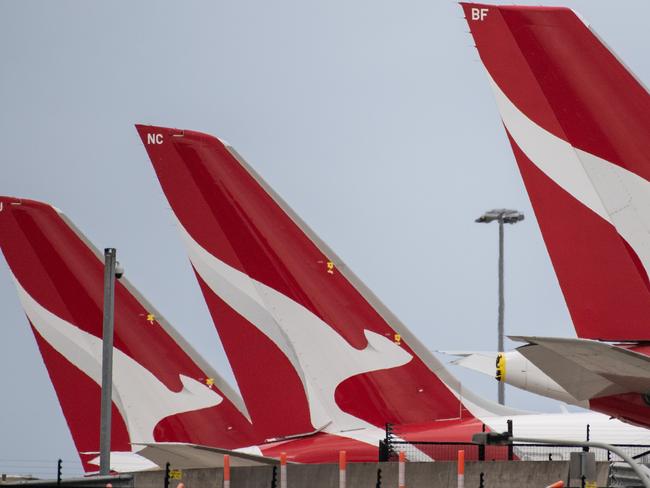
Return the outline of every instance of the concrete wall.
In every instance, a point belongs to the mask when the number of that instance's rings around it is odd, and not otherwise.
[[[485,488],[542,488],[555,481],[567,479],[569,463],[565,461],[535,462],[466,462],[465,488],[479,488],[480,472],[484,473]],[[457,470],[455,461],[454,462],[406,463],[406,488],[457,488]],[[338,465],[288,465],[288,488],[338,488]],[[382,488],[397,488],[397,463],[349,463],[348,467],[347,484],[348,488],[376,488],[377,470],[381,468]],[[231,488],[271,488],[272,467],[231,468]],[[186,488],[220,488],[222,484],[222,469],[196,469],[183,471],[182,480],[174,480],[170,481],[170,488],[174,488],[182,481]],[[158,471],[133,474],[135,488],[163,488],[163,473]],[[598,486],[606,487],[608,468],[607,463],[598,463]]]

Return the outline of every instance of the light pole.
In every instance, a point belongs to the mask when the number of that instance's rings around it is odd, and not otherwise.
[[[498,310],[498,353],[504,353],[504,311],[505,307],[504,292],[504,223],[513,224],[524,220],[524,215],[520,211],[505,209],[494,209],[484,213],[474,221],[478,223],[489,223],[497,220],[499,227],[499,244],[498,267],[498,295],[499,299]],[[505,405],[505,385],[503,381],[498,381],[498,404]]]

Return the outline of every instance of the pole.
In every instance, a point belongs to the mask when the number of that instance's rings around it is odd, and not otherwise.
[[[406,488],[405,477],[405,455],[404,451],[399,451],[398,472],[398,488]]]
[[[346,488],[346,451],[342,450],[339,453],[339,488]]]
[[[223,488],[230,488],[230,456],[226,454],[223,458],[224,463],[223,478]]]
[[[165,466],[164,485],[163,483],[164,488],[169,488],[170,474],[170,468],[171,466],[169,462],[167,462]]]
[[[115,282],[116,248],[105,248],[104,253],[105,262],[104,271],[104,293],[103,316],[103,338],[102,361],[101,408],[100,431],[100,475],[109,475],[110,471],[111,422],[112,392],[112,367],[114,324],[114,302]]]
[[[457,488],[464,488],[465,484],[464,483],[465,461],[465,450],[458,450],[457,455],[458,460],[457,461]]]
[[[531,443],[536,444],[541,443],[562,446],[567,446],[572,447],[576,446],[581,447],[592,447],[607,450],[613,452],[621,457],[635,472],[643,484],[644,488],[650,488],[650,479],[633,459],[617,446],[599,442],[595,442],[569,441],[553,439],[518,438],[511,438],[509,442]]]
[[[499,245],[498,268],[498,292],[499,296],[498,313],[498,353],[504,353],[504,311],[505,307],[504,292],[504,226],[503,215],[501,215],[498,220],[499,228]],[[498,404],[505,405],[505,384],[502,380],[497,383],[498,387]]]
[[[507,454],[508,456],[508,460],[510,461],[514,460],[514,451],[512,443],[511,442],[508,446],[508,450]],[[513,435],[513,420],[508,418],[507,423],[507,431],[510,437],[514,436]]]

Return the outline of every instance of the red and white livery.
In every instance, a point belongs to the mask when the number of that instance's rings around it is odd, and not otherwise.
[[[523,415],[483,399],[466,390],[419,340],[408,330],[233,149],[218,138],[192,131],[146,126],[136,126],[176,218],[193,267],[254,424],[267,437],[300,436],[293,442],[310,444],[309,452],[280,441],[279,447],[295,462],[336,461],[339,450],[345,450],[349,461],[375,460],[377,443],[384,435],[384,424],[391,423],[405,440],[468,441],[485,423],[487,429],[505,430],[507,416],[516,416],[515,427],[580,439],[586,425],[580,417]],[[277,448],[260,447],[265,455],[277,456]],[[594,424],[610,422],[605,416],[593,416]]]
[[[557,275],[579,339],[520,337],[529,344],[510,354],[513,361],[531,361],[536,367],[534,383],[544,383],[537,372],[550,376],[554,384],[575,400],[596,410],[650,427],[650,350],[647,345],[650,338],[650,146],[650,95],[643,85],[575,12],[566,8],[506,6],[461,3],[497,101],[497,105]],[[506,378],[525,385],[525,378],[514,369]]]
[[[20,299],[61,406],[85,470],[96,471],[99,441],[103,290],[103,258],[60,210],[46,204],[21,198],[0,197],[0,247],[12,273]],[[115,324],[113,377],[112,470],[121,471],[155,467],[149,462],[131,454],[139,449],[131,443],[176,442],[214,446],[230,449],[257,444],[262,440],[254,429],[241,399],[193,349],[147,300],[139,294],[126,278],[120,278],[115,287]]]

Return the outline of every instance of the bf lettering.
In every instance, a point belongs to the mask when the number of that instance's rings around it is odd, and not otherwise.
[[[147,136],[147,144],[162,144],[163,142],[163,135],[159,133],[148,133]]]
[[[486,8],[472,8],[471,11],[471,19],[474,21],[482,21],[486,18],[488,13],[488,9]]]

